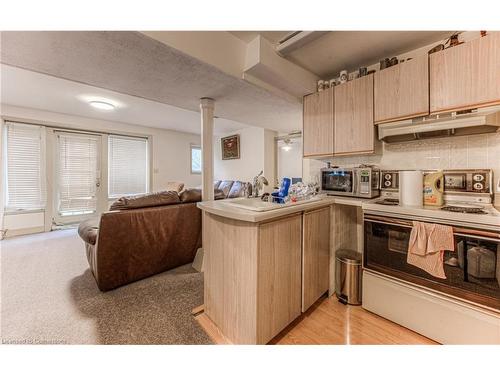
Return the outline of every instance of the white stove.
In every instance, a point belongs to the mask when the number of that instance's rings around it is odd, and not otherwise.
[[[451,170],[445,172],[445,192],[444,197],[445,203],[442,207],[424,206],[402,206],[399,201],[399,191],[397,171],[382,171],[382,180],[391,182],[391,186],[381,186],[381,196],[362,205],[366,213],[374,213],[380,215],[386,215],[413,220],[423,220],[439,222],[446,224],[455,224],[462,223],[471,227],[498,230],[500,226],[500,212],[492,205],[492,175],[490,170]],[[479,187],[474,185],[474,181],[480,180],[484,182],[478,191]]]
[[[380,215],[391,216],[413,220],[429,220],[446,224],[459,224],[486,229],[492,229],[496,230],[500,229],[500,213],[491,203],[483,204],[472,204],[469,202],[447,202],[444,207],[467,208],[474,209],[477,213],[470,213],[444,209],[437,207],[424,206],[420,207],[395,205],[385,205],[376,203],[376,201],[371,201],[363,204],[362,207],[365,213],[372,213]]]

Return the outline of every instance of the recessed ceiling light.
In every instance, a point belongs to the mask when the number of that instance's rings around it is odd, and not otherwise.
[[[101,101],[90,101],[89,104],[90,105],[95,108],[101,110],[110,111],[115,109],[115,105],[112,104],[107,102]]]

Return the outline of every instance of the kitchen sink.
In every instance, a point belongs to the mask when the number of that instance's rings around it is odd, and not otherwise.
[[[258,211],[260,212],[273,210],[298,205],[315,201],[321,200],[321,197],[315,197],[308,199],[295,202],[288,202],[283,204],[279,203],[274,203],[262,201],[260,198],[238,198],[221,201],[223,204],[232,206],[237,208],[244,209],[252,211]]]

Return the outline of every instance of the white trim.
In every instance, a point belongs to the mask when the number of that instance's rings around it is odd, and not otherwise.
[[[195,144],[190,144],[189,153],[190,159],[189,157],[190,163],[189,167],[190,171],[190,174],[195,175],[201,175],[202,173],[203,165],[200,166],[200,170],[199,172],[195,171],[193,171],[192,166],[192,150],[195,149],[199,149],[201,154],[201,145]]]

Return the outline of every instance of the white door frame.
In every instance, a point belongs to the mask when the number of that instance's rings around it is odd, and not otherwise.
[[[77,223],[89,218],[96,217],[106,210],[108,206],[107,197],[108,180],[107,171],[107,142],[108,138],[107,134],[66,129],[54,128],[47,127],[47,165],[47,205],[45,225],[45,230],[51,230],[54,222],[58,224],[66,224]],[[94,136],[99,139],[98,148],[98,176],[100,180],[100,185],[96,190],[97,205],[95,213],[63,217],[59,214],[57,197],[58,193],[58,172],[57,168],[58,154],[57,133],[71,133]]]

